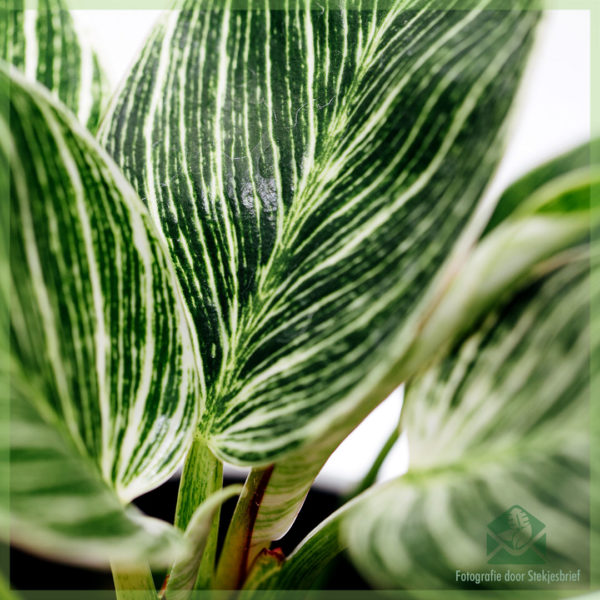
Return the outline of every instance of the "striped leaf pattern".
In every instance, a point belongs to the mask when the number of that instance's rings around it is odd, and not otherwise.
[[[11,378],[28,380],[36,394],[22,394],[32,402],[45,424],[61,432],[65,447],[96,473],[123,503],[161,483],[174,472],[192,438],[201,406],[203,388],[195,338],[188,326],[189,317],[181,301],[174,270],[143,204],[90,134],[40,86],[27,83],[17,72],[1,70],[0,85],[8,112],[0,119],[0,151],[10,170],[11,192],[9,298],[3,288],[3,304],[10,312]],[[41,502],[41,515],[70,502],[68,494],[84,494],[76,487],[53,480],[57,467],[45,469],[43,461],[38,461],[25,496],[14,503],[13,509],[28,514]],[[56,496],[37,491],[56,487]]]
[[[502,297],[508,297],[528,280],[539,277],[541,269],[556,268],[555,260],[561,261],[561,252],[586,240],[589,236],[590,226],[597,226],[600,219],[600,166],[599,161],[600,139],[595,139],[560,156],[537,168],[508,187],[499,199],[492,215],[479,241],[450,281],[441,286],[440,298],[432,303],[434,307],[423,322],[419,333],[403,360],[405,371],[412,372],[446,353],[449,345],[481,315],[497,304]]]
[[[31,400],[39,394],[39,388],[33,389],[13,375],[11,379],[11,407],[3,407],[2,419],[10,413],[10,446],[5,438],[0,449],[1,469],[11,473],[4,481],[10,481],[10,517],[7,504],[0,505],[0,520],[10,522],[10,542],[31,552],[59,560],[96,567],[108,567],[108,560],[130,563],[147,558],[155,564],[167,567],[174,557],[184,552],[185,547],[175,529],[164,522],[147,517],[133,507],[124,507],[90,460],[78,454],[66,436],[61,434],[60,427],[42,418],[38,409]]]
[[[590,262],[587,254],[525,289],[475,330],[443,361],[407,386],[404,426],[409,438],[411,467],[407,475],[367,493],[341,521],[342,537],[357,565],[375,586],[396,588],[465,587],[456,577],[456,569],[467,571],[506,569],[505,565],[489,565],[486,550],[486,526],[514,505],[521,506],[545,525],[547,547],[542,566],[548,569],[581,569],[581,584],[589,574],[589,415],[590,303],[600,302],[600,288],[595,284],[590,298]],[[509,565],[512,571],[533,569],[531,561]],[[594,271],[598,274],[598,256],[594,257]],[[483,583],[479,587],[507,587]]]
[[[291,0],[273,11],[262,1],[243,4],[188,1],[171,13],[154,32],[104,122],[99,137],[143,197],[170,248],[200,340],[208,398],[200,429],[219,457],[234,463],[267,464],[340,428],[342,422],[354,425],[386,394],[380,385],[405,349],[428,289],[447,260],[498,160],[502,128],[539,15],[515,3],[511,10],[494,11],[482,0],[473,11],[449,10],[459,3],[397,0],[381,10],[337,2],[312,11],[309,2]]]
[[[580,255],[589,235],[591,224],[598,225],[598,174],[597,157],[598,139],[560,156],[534,170],[510,186],[501,196],[484,234],[448,282],[440,284],[441,298],[433,303],[432,309],[422,323],[419,336],[403,360],[405,369],[424,369],[424,365],[441,359],[487,314],[507,302],[521,289]],[[309,586],[326,561],[346,547],[347,543],[339,534],[341,523],[356,502],[363,502],[363,496],[336,513],[311,534],[286,563],[278,579],[268,585],[287,589]],[[301,500],[311,473],[311,451],[295,457],[295,470],[290,458],[276,465],[273,474],[279,492],[284,492],[284,482],[289,483],[287,500],[295,489],[297,502]],[[290,508],[277,510],[275,493],[268,505],[255,527],[256,542],[264,542],[268,534],[289,521]],[[426,419],[425,410],[420,418]]]
[[[511,210],[504,213],[502,219],[497,219],[498,208],[491,219],[496,220],[493,228],[486,228],[484,237],[450,270],[450,277],[441,278],[431,297],[430,308],[419,323],[418,334],[399,362],[398,371],[391,374],[399,379],[422,369],[448,352],[450,346],[481,317],[529,282],[538,278],[541,272],[556,268],[556,264],[567,259],[569,252],[587,239],[591,222],[597,224],[600,216],[597,205],[593,206],[589,202],[600,197],[600,171],[595,161],[598,139],[556,158],[509,187],[499,200],[498,209],[510,198]],[[359,410],[338,427],[335,433],[277,462],[270,472],[269,481],[252,532],[251,559],[272,540],[281,537],[291,525],[313,480],[338,443],[342,441],[356,423]]]
[[[97,57],[87,39],[78,33],[66,4],[61,0],[38,0],[34,3],[21,0],[4,0],[0,12],[0,58],[19,68],[31,81],[36,80],[44,85],[71,110],[76,114],[80,122],[94,132],[97,128],[107,96],[107,84]]]

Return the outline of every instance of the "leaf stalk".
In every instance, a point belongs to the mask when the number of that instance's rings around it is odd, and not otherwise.
[[[179,488],[174,525],[181,531],[185,531],[196,509],[212,494],[223,487],[223,469],[221,461],[216,458],[200,435],[196,434],[185,461]],[[196,582],[195,589],[210,589],[214,572],[217,548],[220,516],[220,508],[216,508],[212,522],[210,533],[205,547]]]

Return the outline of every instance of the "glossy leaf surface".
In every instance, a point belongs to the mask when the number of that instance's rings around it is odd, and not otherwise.
[[[108,114],[100,137],[147,204],[171,251],[200,340],[209,400],[200,426],[204,436],[219,456],[234,463],[266,464],[356,423],[398,383],[390,375],[413,333],[428,289],[441,270],[470,217],[499,157],[501,132],[538,17],[536,11],[492,10],[482,1],[474,11],[449,10],[454,4],[396,1],[381,11],[337,4],[313,10],[307,2],[290,2],[281,10],[269,10],[261,3],[236,6],[189,2],[171,13],[155,31]]]

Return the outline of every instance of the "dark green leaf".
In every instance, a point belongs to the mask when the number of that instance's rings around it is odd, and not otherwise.
[[[427,292],[446,263],[496,165],[501,149],[500,136],[539,14],[514,2],[512,10],[491,10],[483,0],[471,11],[397,0],[386,10],[346,10],[326,3],[313,11],[307,2],[291,2],[281,10],[269,10],[264,3],[247,2],[248,9],[187,1],[155,30],[107,117],[100,137],[147,204],[171,250],[200,341],[209,399],[200,427],[210,446],[224,459],[236,463],[265,464],[319,439],[335,445],[338,432],[348,431],[399,382],[397,365],[427,305]]]

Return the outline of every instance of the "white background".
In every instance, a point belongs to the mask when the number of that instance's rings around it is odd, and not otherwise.
[[[588,10],[558,10],[547,12],[516,103],[507,151],[488,193],[493,198],[510,182],[537,164],[589,138],[590,134],[590,20]],[[133,10],[106,11],[100,10],[73,11],[77,26],[91,39],[114,89],[125,74],[143,44],[146,35],[159,15],[159,11]],[[339,448],[326,465],[316,482],[322,486],[347,489],[365,474],[383,442],[397,422],[402,396],[401,392],[395,394],[376,409]],[[407,442],[403,437],[383,466],[380,476],[384,480],[405,471],[408,461]]]

